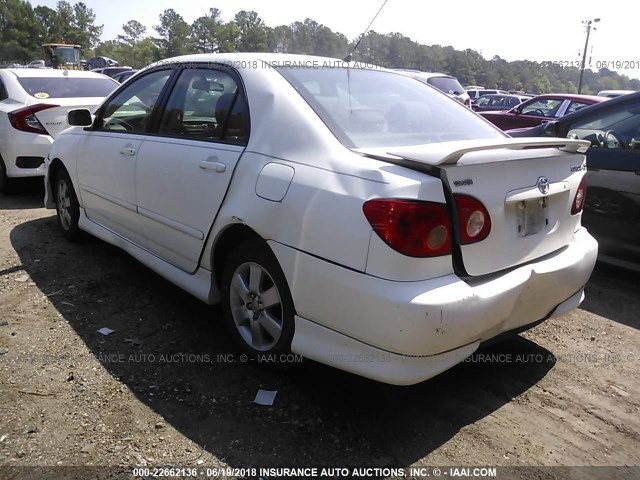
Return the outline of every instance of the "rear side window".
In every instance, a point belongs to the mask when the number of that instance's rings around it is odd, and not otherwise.
[[[29,95],[38,99],[57,98],[92,97],[107,97],[118,85],[116,81],[106,78],[40,77],[18,77],[18,81],[22,87]]]

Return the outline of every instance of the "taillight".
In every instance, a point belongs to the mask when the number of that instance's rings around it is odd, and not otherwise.
[[[580,213],[583,209],[585,201],[586,196],[587,184],[587,179],[586,174],[582,179],[579,185],[571,207],[571,214],[574,215]]]
[[[481,202],[475,198],[470,196],[455,194],[454,197],[458,212],[458,218],[462,245],[469,244],[478,242],[484,240],[489,234],[491,230],[491,221],[489,213]]]
[[[58,105],[46,104],[37,104],[21,108],[8,114],[9,120],[12,126],[16,129],[22,131],[41,134],[49,134],[39,121],[35,115],[37,112],[51,108],[59,107]]]
[[[445,204],[429,202],[392,199],[374,199],[366,202],[363,206],[364,214],[376,233],[385,243],[398,252],[411,257],[432,257],[446,255],[451,253],[451,227],[447,210]]]
[[[470,98],[466,98],[464,102],[465,106],[469,107],[470,109],[471,107],[471,102]]]

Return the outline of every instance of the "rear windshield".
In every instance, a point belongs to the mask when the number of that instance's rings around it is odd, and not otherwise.
[[[118,87],[118,83],[108,78],[74,78],[64,77],[60,78],[44,77],[19,77],[18,81],[24,90],[30,95],[38,99],[55,98],[94,97],[105,97]]]
[[[442,91],[446,93],[459,95],[464,92],[464,89],[456,78],[450,77],[432,77],[428,78],[427,82]]]
[[[312,68],[276,67],[315,111],[338,139],[348,148],[359,148],[414,145],[471,139],[504,138],[504,134],[475,114],[468,108],[422,83],[402,74],[382,70],[346,68]]]

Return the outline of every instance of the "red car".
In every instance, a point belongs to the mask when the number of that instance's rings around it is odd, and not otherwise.
[[[489,111],[479,113],[485,118],[503,130],[522,128],[534,127],[546,122],[550,121],[579,110],[590,105],[607,100],[608,98],[588,95],[566,94],[545,94],[534,97],[507,111]]]

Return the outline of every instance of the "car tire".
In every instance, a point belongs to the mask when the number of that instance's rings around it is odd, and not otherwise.
[[[2,158],[0,156],[0,193],[9,193],[11,189],[12,183],[11,179],[7,176],[7,172],[6,167]]]
[[[78,224],[80,215],[79,204],[74,188],[68,173],[63,167],[56,175],[54,185],[54,191],[58,223],[63,234],[66,238],[72,241],[78,240],[81,236],[81,231]]]
[[[294,303],[284,274],[275,256],[266,243],[261,240],[250,240],[240,245],[229,255],[224,268],[222,279],[222,304],[224,320],[233,338],[249,358],[269,367],[285,368],[291,366],[290,355],[294,329]]]

